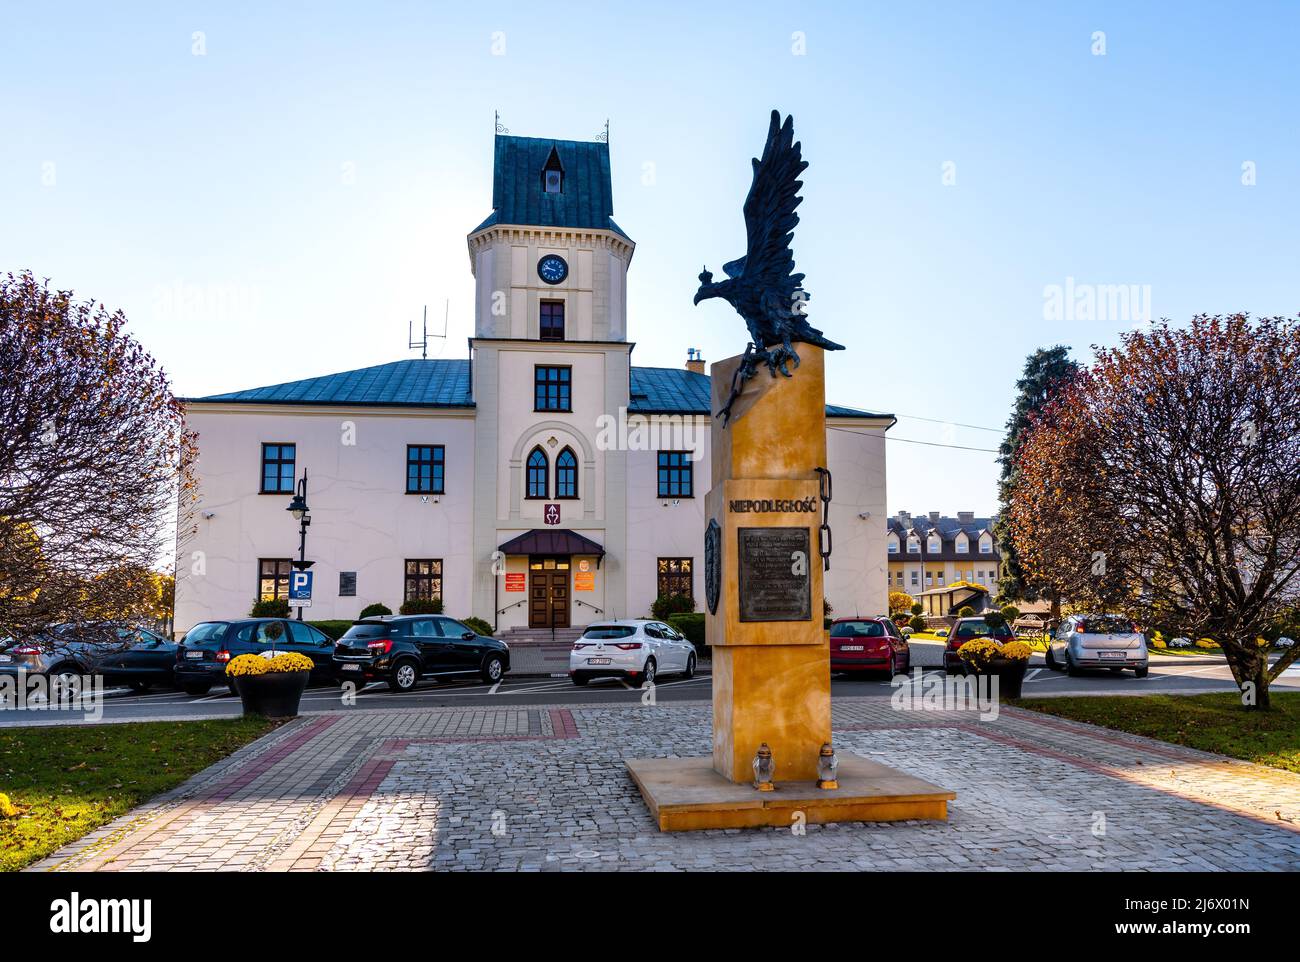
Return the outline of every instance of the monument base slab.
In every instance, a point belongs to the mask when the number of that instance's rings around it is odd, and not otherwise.
[[[774,826],[789,828],[801,812],[805,821],[814,824],[855,821],[947,820],[947,804],[957,794],[859,755],[843,754],[839,758],[837,790],[820,790],[814,781],[778,781],[773,792],[759,793],[749,783],[736,784],[714,771],[712,758],[663,758],[626,760],[627,766],[661,832]]]

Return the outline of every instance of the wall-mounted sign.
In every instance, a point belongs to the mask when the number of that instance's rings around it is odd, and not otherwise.
[[[728,510],[733,513],[812,513],[818,510],[817,501],[812,497],[802,499],[733,499],[728,502]]]
[[[505,590],[508,592],[522,592],[526,591],[526,574],[522,573],[506,573],[505,578]]]
[[[574,575],[574,591],[594,591],[594,573],[578,571]]]
[[[578,570],[583,573],[590,571],[590,560],[584,559],[579,561],[578,566]]]
[[[561,521],[560,503],[548,503],[544,505],[543,521],[547,525],[559,525]]]

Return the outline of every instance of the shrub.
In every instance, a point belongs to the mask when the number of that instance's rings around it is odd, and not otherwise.
[[[243,676],[260,675],[268,673],[288,673],[312,670],[313,661],[305,655],[295,652],[279,653],[271,658],[250,654],[237,656],[227,665],[226,674],[230,676]]]
[[[925,616],[919,613],[914,615],[909,619],[908,626],[915,631],[922,632],[926,630],[927,624]]]
[[[1001,613],[1007,622],[1013,622],[1020,617],[1021,611],[1014,605],[1007,605],[1001,608]]]
[[[493,634],[492,626],[485,620],[474,616],[470,616],[459,620],[466,626],[478,634],[484,636],[491,637]]]
[[[358,617],[361,619],[393,614],[392,610],[382,603],[375,603],[365,607],[360,613]]]
[[[923,604],[919,602],[914,602],[910,608],[912,615],[917,616],[921,615],[924,610]]]
[[[689,613],[695,611],[694,600],[682,593],[657,597],[652,604],[651,613],[656,620],[666,620],[672,615],[682,613]]]
[[[701,612],[690,612],[670,615],[666,620],[673,627],[693,643],[698,658],[703,658],[709,655],[705,626],[705,615]]]
[[[984,616],[986,623],[991,627],[995,629],[1007,625],[1007,620],[1004,614],[1001,612],[996,611],[986,612]]]
[[[1032,651],[1031,647],[1026,643],[1018,641],[1009,641],[1001,645],[1001,656],[1010,659],[1027,661]]]
[[[281,598],[280,599],[266,600],[259,599],[254,602],[250,610],[250,617],[267,618],[288,618],[290,611],[287,599]]]
[[[958,612],[958,617],[970,617],[974,616],[974,609],[969,606],[962,606]]]
[[[896,617],[910,611],[911,607],[915,603],[913,597],[905,592],[901,591],[890,591],[888,597],[888,603],[889,613],[891,617]]]
[[[981,668],[986,667],[992,659],[1001,655],[1002,646],[990,638],[978,638],[962,644],[958,650],[958,655],[964,663]]]
[[[1210,638],[1205,637],[1195,641],[1195,647],[1203,649],[1213,649],[1219,647],[1217,642]]]
[[[441,598],[431,599],[413,599],[405,601],[400,607],[399,612],[403,615],[414,615],[441,614],[443,610],[443,604]]]
[[[306,622],[321,631],[333,640],[337,641],[352,626],[353,622],[349,620],[319,620]]]

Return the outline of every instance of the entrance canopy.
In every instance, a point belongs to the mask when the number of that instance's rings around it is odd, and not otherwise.
[[[606,550],[595,542],[573,531],[562,529],[534,529],[500,544],[499,550],[508,555],[596,555],[598,568]]]

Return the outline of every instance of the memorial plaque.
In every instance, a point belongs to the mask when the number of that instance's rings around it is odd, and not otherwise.
[[[811,591],[809,569],[809,529],[801,527],[748,528],[742,527],[738,529],[738,585],[740,622],[805,621],[811,620]]]

